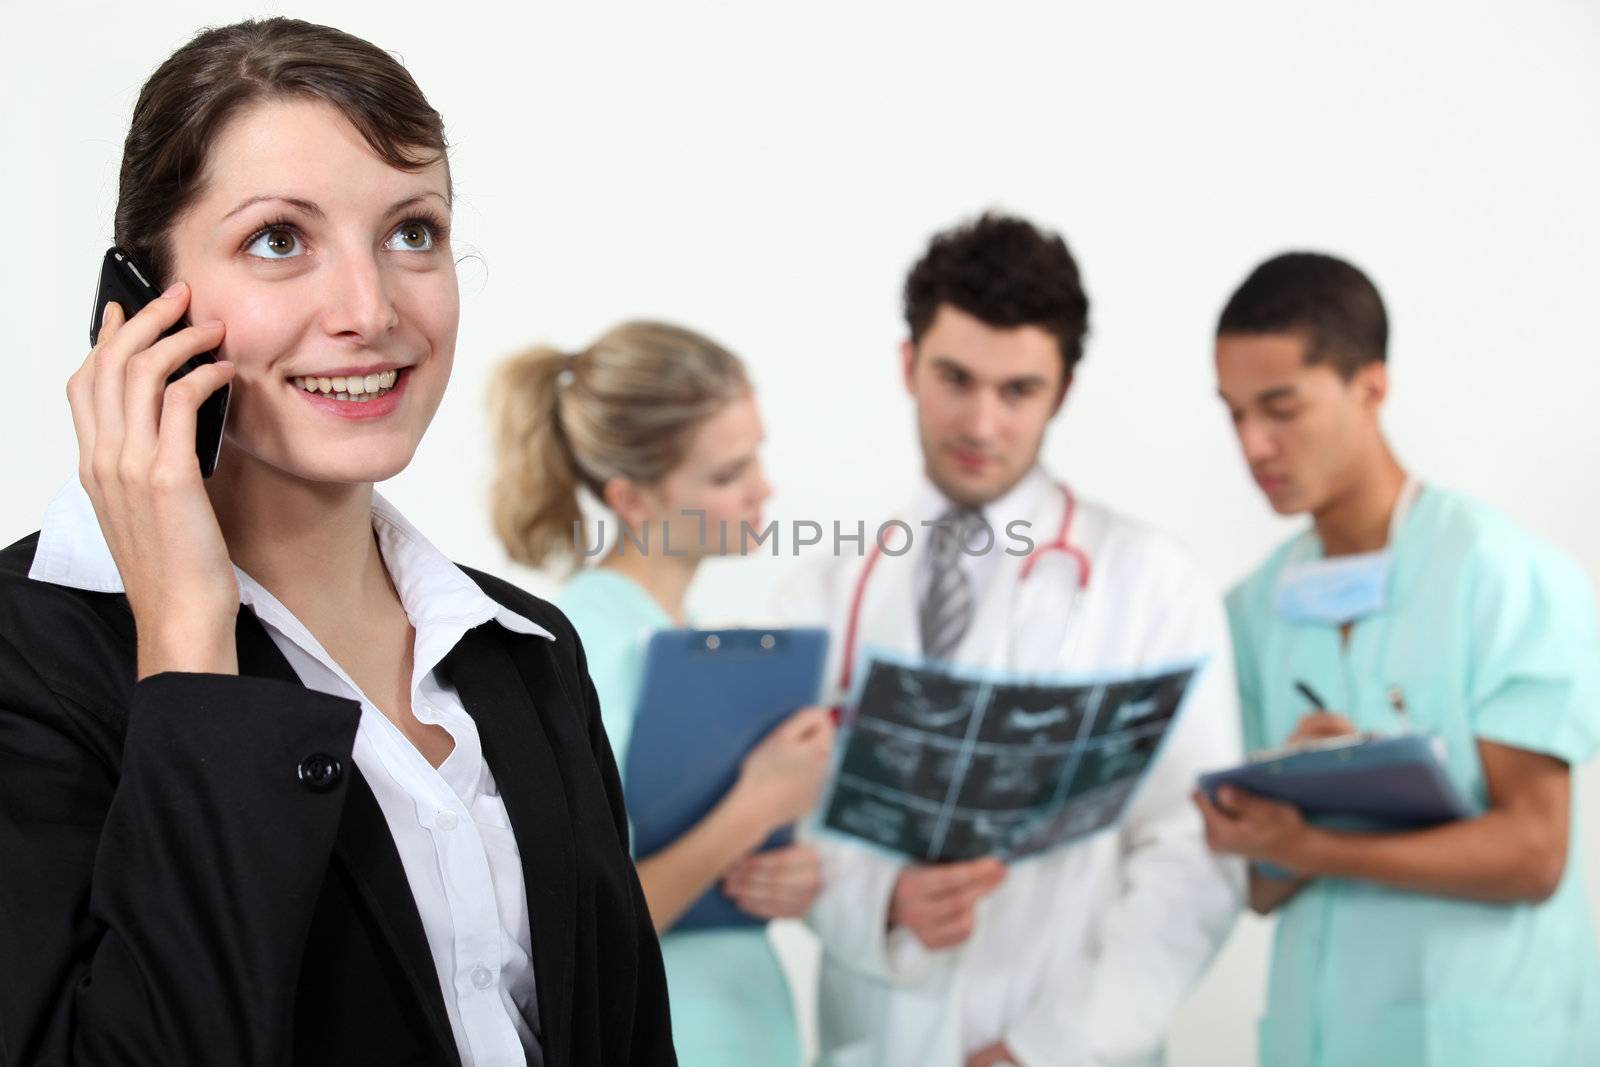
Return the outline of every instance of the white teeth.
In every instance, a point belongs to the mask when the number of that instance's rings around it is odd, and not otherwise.
[[[327,396],[340,401],[364,403],[394,388],[398,380],[399,371],[392,370],[363,376],[340,376],[336,377],[304,376],[290,379],[297,387],[309,392]]]

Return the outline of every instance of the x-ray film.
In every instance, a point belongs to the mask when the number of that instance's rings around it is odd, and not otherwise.
[[[1143,673],[1110,673],[1061,681],[930,664],[874,650],[870,656],[846,721],[820,820],[823,827],[922,862],[958,861],[992,855],[1015,860],[1114,826],[1153,763],[1202,665],[1191,663]]]

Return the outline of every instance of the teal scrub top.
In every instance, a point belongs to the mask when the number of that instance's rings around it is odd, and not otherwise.
[[[1600,744],[1600,641],[1592,582],[1579,566],[1485,506],[1454,492],[1427,487],[1395,533],[1387,607],[1353,626],[1347,646],[1336,626],[1286,622],[1274,609],[1274,590],[1284,563],[1322,554],[1313,530],[1283,546],[1228,596],[1247,748],[1282,744],[1309,706],[1294,688],[1302,680],[1361,729],[1395,733],[1403,728],[1387,694],[1398,686],[1413,730],[1443,738],[1451,778],[1480,811],[1486,806],[1485,778],[1475,743],[1481,739],[1558,757],[1576,768]],[[1600,1063],[1600,961],[1581,873],[1579,811],[1574,797],[1566,873],[1554,897],[1540,904],[1486,904],[1419,894],[1358,882],[1325,878],[1309,885],[1278,914],[1267,1007],[1260,1029],[1260,1062],[1271,1067],[1549,1067]]]
[[[799,1067],[801,1050],[788,984],[776,954],[762,926],[732,930],[670,931],[661,938],[678,1060],[687,1067]],[[640,585],[610,570],[590,569],[571,579],[558,598],[558,604],[573,623],[584,646],[589,671],[600,701],[602,719],[618,766],[624,772],[649,638],[657,629],[672,628],[672,621]]]

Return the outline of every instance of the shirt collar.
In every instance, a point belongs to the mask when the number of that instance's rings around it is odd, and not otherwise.
[[[1036,506],[1049,480],[1042,467],[1036,465],[1003,495],[980,509],[985,520],[998,536],[1003,536],[1008,524],[1018,520],[1031,521]],[[924,472],[914,509],[917,520],[936,521],[956,505],[945,496]]]
[[[464,631],[491,619],[509,631],[555,640],[549,631],[499,604],[414,528],[388,501],[373,493],[373,525],[385,564],[421,644],[423,632]],[[76,476],[59,491],[46,510],[29,577],[47,583],[96,592],[123,593],[124,586],[89,499]],[[242,603],[270,611],[283,611],[275,599],[236,565]],[[419,646],[415,657],[419,663],[425,659]]]
[[[29,574],[30,578],[52,584],[93,592],[122,593],[124,589],[119,573],[101,531],[90,500],[75,476],[56,495],[46,509]]]

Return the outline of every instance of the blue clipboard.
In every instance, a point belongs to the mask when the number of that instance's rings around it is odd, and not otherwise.
[[[677,839],[702,819],[735,783],[742,758],[774,727],[800,708],[817,702],[829,640],[825,629],[667,630],[654,634],[647,649],[643,679],[624,772],[624,792],[632,823],[635,856],[643,860]],[[764,921],[740,911],[718,886],[707,892],[674,924],[673,930],[764,925]],[[791,842],[793,828],[784,828],[769,838],[762,851]]]
[[[1468,817],[1475,813],[1445,772],[1442,746],[1437,739],[1418,735],[1405,735],[1290,752],[1200,777],[1200,787],[1212,798],[1223,784],[1296,806],[1314,824],[1345,829],[1394,830],[1422,828]]]

